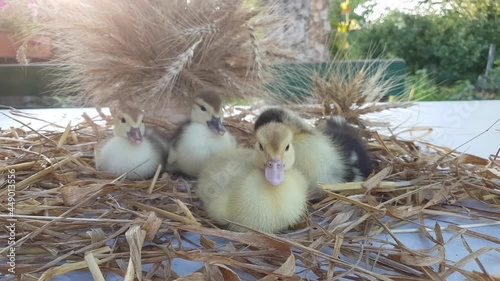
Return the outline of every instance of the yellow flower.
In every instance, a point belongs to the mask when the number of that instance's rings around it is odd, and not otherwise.
[[[337,31],[345,33],[346,31],[347,33],[348,28],[347,24],[343,23],[345,22],[340,22],[342,23],[339,23],[337,27]]]
[[[349,8],[349,3],[347,2],[342,2],[340,5],[342,12],[346,12]]]
[[[349,30],[355,30],[360,28],[359,23],[356,19],[352,19],[351,21],[350,19]]]

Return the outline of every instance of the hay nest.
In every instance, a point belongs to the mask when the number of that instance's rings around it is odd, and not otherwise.
[[[306,219],[287,233],[274,235],[259,232],[237,233],[218,228],[208,221],[195,195],[196,182],[163,174],[150,181],[131,181],[113,177],[95,170],[93,160],[93,146],[111,132],[110,116],[101,113],[94,117],[84,115],[84,122],[58,130],[33,130],[27,125],[0,131],[0,172],[6,179],[8,174],[15,174],[16,254],[16,276],[21,280],[48,280],[57,275],[80,269],[90,269],[95,280],[105,280],[103,276],[112,272],[128,280],[286,280],[312,279],[327,280],[344,278],[354,280],[442,280],[456,272],[471,280],[494,280],[486,271],[474,272],[461,269],[462,265],[475,261],[483,268],[478,257],[490,251],[498,251],[499,239],[451,224],[445,229],[455,233],[454,239],[461,236],[464,248],[471,253],[456,263],[446,259],[445,242],[439,223],[432,230],[423,226],[424,219],[440,216],[452,216],[489,219],[492,225],[500,223],[499,213],[461,207],[461,200],[472,198],[495,208],[500,206],[500,162],[498,154],[486,159],[456,152],[424,142],[404,140],[396,136],[384,136],[373,132],[369,146],[379,165],[376,172],[367,181],[323,186],[328,191],[326,197],[310,203]],[[411,249],[397,238],[394,228],[406,224],[412,226],[434,246],[427,249]],[[240,114],[227,119],[228,128],[244,143],[252,143],[252,123],[243,120],[254,112],[243,109]],[[173,259],[203,262],[205,266],[182,278],[171,268]],[[1,202],[2,213],[0,220],[5,226],[10,223],[7,183],[3,183]],[[473,252],[466,241],[470,237],[482,239],[487,246]],[[173,125],[149,118],[148,122],[173,130]],[[393,241],[378,240],[376,235],[386,233],[393,237]],[[1,243],[3,258],[8,249],[5,236]],[[4,263],[0,267],[2,273],[7,273],[8,265]],[[14,115],[22,114],[13,110]]]

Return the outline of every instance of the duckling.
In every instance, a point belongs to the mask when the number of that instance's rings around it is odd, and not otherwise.
[[[161,163],[164,167],[167,151],[168,153],[168,143],[165,138],[161,137],[161,133],[151,128],[146,128],[143,122],[144,115],[141,110],[121,104],[121,109],[117,116],[114,126],[113,132],[113,136],[99,145],[95,152],[96,169],[105,171],[118,176],[128,171],[126,178],[133,180],[142,180],[152,178]]]
[[[173,142],[170,148],[167,163],[167,172],[179,172],[191,177],[197,177],[200,173],[203,162],[212,155],[221,150],[236,148],[236,142],[234,138],[225,128],[223,124],[222,101],[220,96],[216,93],[212,91],[202,91],[195,100],[192,106],[190,120],[179,127],[173,138]]]
[[[330,138],[331,141],[339,147],[342,152],[343,157],[346,161],[345,163],[348,167],[346,176],[345,177],[345,181],[363,181],[372,172],[373,166],[373,162],[368,151],[366,143],[363,139],[359,130],[350,125],[344,117],[340,116],[334,116],[327,119],[318,126],[318,129]]]
[[[302,172],[309,181],[309,185],[312,191],[317,191],[317,184],[320,183],[330,184],[351,181],[357,181],[366,178],[371,171],[371,162],[366,149],[361,138],[353,133],[354,128],[350,127],[346,121],[340,117],[329,119],[323,131],[320,131],[308,124],[300,117],[291,111],[280,108],[272,108],[264,111],[257,119],[254,126],[255,132],[261,127],[269,123],[276,122],[287,125],[292,131],[294,135],[294,139],[293,143],[297,156],[300,160],[295,164],[298,170]]]
[[[294,167],[295,159],[295,151],[293,141],[293,133],[285,124],[275,123],[270,123],[262,126],[256,132],[256,143],[254,149],[244,148],[238,148],[228,151],[220,152],[207,160],[200,175],[198,194],[209,216],[221,225],[227,225],[227,220],[232,221],[256,230],[273,233],[282,231],[299,222],[303,216],[306,209],[307,191],[307,179]],[[244,231],[244,228],[229,224],[230,229],[237,231]]]

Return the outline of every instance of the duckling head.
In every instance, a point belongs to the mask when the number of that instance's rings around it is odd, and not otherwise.
[[[143,118],[144,116],[142,111],[138,109],[132,108],[127,108],[121,112],[116,116],[116,120],[114,128],[114,135],[120,137],[127,138],[130,142],[138,144],[142,143],[145,130],[145,126],[143,122]]]
[[[194,122],[206,125],[213,131],[221,136],[225,134],[226,130],[222,122],[223,115],[222,112],[222,101],[220,96],[216,93],[212,91],[202,91],[196,98],[193,104],[191,112],[191,121]]]
[[[263,169],[267,181],[274,186],[280,185],[284,179],[285,175],[285,170],[290,169],[293,165],[295,161],[295,153],[292,143],[293,137],[293,133],[285,124],[272,122],[262,126],[257,130],[256,135],[257,141],[255,145],[256,155],[256,163],[258,167]]]

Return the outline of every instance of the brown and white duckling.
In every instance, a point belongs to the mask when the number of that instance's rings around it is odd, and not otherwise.
[[[257,230],[274,233],[284,230],[290,226],[298,223],[305,213],[307,196],[307,181],[300,171],[293,167],[296,162],[292,131],[285,124],[271,123],[260,127],[256,133],[257,142],[254,149],[239,148],[219,153],[207,160],[201,173],[199,180],[198,195],[203,203],[209,217],[223,225],[227,224],[227,220],[232,221]],[[246,229],[233,225],[229,225],[230,229],[242,231]]]
[[[236,147],[236,142],[234,138],[225,128],[222,122],[223,121],[222,102],[221,98],[217,93],[210,91],[202,91],[195,100],[192,106],[190,120],[184,124],[180,126],[173,139],[172,145],[170,147],[167,163],[167,172],[179,172],[192,177],[197,177],[205,160],[215,153],[221,150],[231,149]]]
[[[343,117],[338,117],[328,120],[322,132],[307,123],[299,116],[289,110],[280,108],[274,108],[266,110],[259,116],[254,125],[255,131],[269,123],[276,122],[284,124],[291,129],[294,135],[294,140],[293,142],[298,160],[295,165],[306,177],[312,190],[316,190],[318,182],[328,184],[362,180],[368,176],[371,171],[371,161],[367,150],[363,144],[363,139],[352,132],[356,129],[350,127]]]
[[[126,178],[133,180],[140,180],[152,178],[160,164],[164,165],[168,148],[168,143],[165,138],[156,136],[160,133],[150,127],[147,130],[143,122],[144,115],[141,110],[131,107],[121,105],[121,109],[119,114],[115,116],[115,122],[113,132],[113,136],[99,145],[95,152],[96,169],[108,172],[116,176],[118,176],[128,172]]]

